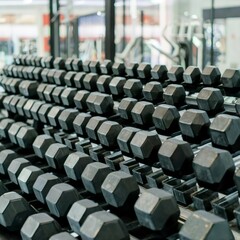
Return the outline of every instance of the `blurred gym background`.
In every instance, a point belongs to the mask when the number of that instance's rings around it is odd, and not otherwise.
[[[152,64],[164,64],[168,66],[179,64],[185,67],[192,65],[203,67],[208,64],[217,65],[221,70],[229,67],[240,68],[240,33],[239,29],[240,23],[240,0],[234,0],[132,0],[29,0],[0,0],[0,67],[11,62],[13,54],[28,54],[44,56],[51,55],[66,57],[75,56],[83,59],[101,60],[112,57],[114,61],[123,62],[148,62]]]

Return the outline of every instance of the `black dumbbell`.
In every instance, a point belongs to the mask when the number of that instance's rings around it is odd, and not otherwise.
[[[199,238],[208,239],[213,239],[218,238],[224,240],[222,239],[227,239],[231,240],[235,239],[226,220],[215,215],[209,212],[208,212],[200,210],[194,212],[189,216],[181,229],[179,233],[180,240],[201,239]],[[210,226],[207,229],[206,226]],[[199,226],[196,228],[194,227]]]
[[[158,133],[163,134],[171,135],[173,133],[179,131],[179,123],[180,115],[178,109],[174,106],[173,105],[161,104],[162,105],[158,105],[155,109],[152,116],[153,123]]]
[[[190,144],[188,142],[182,141],[175,139],[168,139],[162,143],[162,145],[159,150],[158,155],[160,165],[163,171],[166,175],[168,175],[176,177],[181,177],[193,173],[192,163],[194,156],[194,154]],[[181,156],[180,158],[178,157]]]
[[[16,192],[7,192],[0,196],[0,202],[1,200],[0,209],[0,224],[6,228],[10,231],[19,231],[27,218],[32,214],[35,212],[26,199]]]
[[[135,203],[138,197],[140,191],[137,182],[133,176],[122,171],[117,171],[108,174],[101,186],[102,193],[106,202],[110,205],[117,208],[123,208],[125,212],[127,209],[131,211],[134,203]]]
[[[46,213],[37,213],[28,217],[24,223],[22,227],[20,232],[22,239],[26,240],[31,239],[35,240],[40,239],[48,239],[53,235],[58,233],[61,231],[61,227],[57,221],[49,215]]]
[[[122,152],[125,155],[130,156],[134,156],[137,160],[138,161],[148,165],[152,165],[156,163],[158,160],[157,153],[162,143],[160,138],[156,131],[148,131],[142,130],[135,128],[130,127],[126,127],[121,130],[121,131],[117,137],[117,140],[119,148]]]
[[[134,206],[135,213],[140,224],[147,228],[151,229],[155,231],[165,231],[167,235],[172,233],[177,232],[178,223],[178,219],[180,215],[180,210],[174,197],[169,193],[161,189],[154,188],[150,188],[142,193],[139,197]],[[169,211],[165,211],[166,208]]]
[[[240,118],[239,117],[226,114],[218,114],[214,119],[209,128],[210,132],[210,135],[213,146],[219,147],[220,148],[227,149],[232,152],[235,152],[239,150],[240,132],[238,126],[240,122]]]
[[[84,199],[74,202],[69,211],[67,215],[67,219],[72,230],[79,235],[81,234],[80,229],[83,224],[89,215],[96,212],[101,211],[103,210],[100,205],[93,201],[88,199]]]
[[[155,103],[159,103],[163,101],[163,88],[161,83],[156,81],[150,81],[152,82],[148,82],[144,87],[142,91],[143,95],[145,99],[146,100]]]
[[[80,229],[80,233],[81,237],[83,240],[92,239],[108,239],[111,234],[111,238],[112,237],[117,240],[129,240],[130,238],[129,234],[122,220],[113,214],[106,211],[98,211],[100,212],[96,212],[89,215],[83,224]]]
[[[199,185],[211,190],[216,191],[223,191],[229,188],[234,186],[234,175],[235,167],[233,159],[231,155],[228,151],[215,148],[211,147],[203,147],[197,154],[194,158],[193,163],[193,168]]]
[[[179,125],[182,136],[183,139],[187,141],[197,143],[209,138],[209,133],[210,120],[206,112],[202,110],[194,109],[187,109],[180,118],[179,121]]]

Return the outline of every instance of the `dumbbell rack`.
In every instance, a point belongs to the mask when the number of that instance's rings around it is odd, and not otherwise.
[[[0,103],[2,110],[2,119],[12,119],[16,122],[25,122],[30,130],[35,129],[38,134],[48,134],[55,138],[56,142],[67,145],[71,152],[76,151],[86,150],[82,144],[79,149],[77,143],[84,138],[74,135],[75,129],[73,123],[79,112],[84,112],[88,113],[92,116],[99,116],[103,117],[108,116],[108,119],[116,122],[124,127],[128,126],[137,127],[147,132],[156,130],[153,124],[130,121],[119,117],[118,111],[119,105],[124,97],[136,97],[140,101],[149,101],[155,108],[160,104],[165,103],[163,99],[159,102],[149,100],[144,94],[140,93],[136,94],[138,90],[145,87],[148,82],[154,81],[158,81],[162,84],[163,88],[162,92],[165,92],[167,86],[173,83],[172,78],[179,84],[179,71],[183,74],[180,67],[171,69],[167,78],[167,71],[166,67],[158,66],[152,69],[149,64],[143,64],[126,66],[123,64],[113,64],[109,61],[105,61],[101,66],[99,62],[87,61],[83,63],[78,59],[68,59],[65,61],[60,58],[54,59],[50,57],[43,58],[28,56],[16,56],[13,64],[5,67],[0,78],[0,82],[5,91],[0,97]],[[149,181],[146,180],[146,176],[162,168],[155,161],[148,166],[144,160],[136,157],[135,162],[139,160],[138,169],[129,171],[136,177],[142,193],[152,186]],[[14,149],[21,148],[32,153],[30,149],[36,135],[29,136],[28,140],[22,142],[17,139],[15,142],[4,138],[4,134],[9,132],[0,124],[0,133],[2,137],[2,141],[1,150],[9,146]],[[90,138],[90,143],[94,146],[101,146],[99,150],[92,150],[90,156],[94,158],[93,154],[95,154],[95,161],[101,161],[105,158],[101,153],[110,153],[109,158],[115,160],[112,156],[116,151],[119,155],[119,150],[118,146],[108,146],[108,139],[106,145],[95,140]],[[179,202],[179,206],[181,214],[179,220],[179,228],[183,225],[195,209],[192,203],[185,206]],[[200,91],[205,85],[201,82],[190,81],[187,77],[183,86],[188,89],[187,95],[194,93],[194,89]],[[234,238],[240,240],[240,232],[237,226],[235,218],[229,222]],[[131,239],[153,239],[157,237],[155,232],[151,230],[146,230],[148,236],[142,237],[131,235]],[[165,140],[172,137],[182,140],[181,133],[159,134],[160,138]],[[195,153],[204,146],[212,143],[208,141],[203,141],[191,146],[196,150]],[[178,107],[179,112],[191,108],[186,104]],[[57,106],[58,108],[55,115],[48,116],[52,108]],[[130,86],[123,88],[125,83],[133,78],[139,81],[132,81]],[[166,239],[178,239],[178,233],[171,235]],[[98,85],[98,79],[104,75],[104,83]],[[61,113],[67,109],[65,118],[60,117]],[[119,166],[114,169],[116,163],[112,162],[112,170],[118,170]],[[133,158],[125,155],[123,159],[127,161]],[[182,179],[181,184],[195,176],[190,176],[190,178]],[[123,219],[127,217],[124,212],[122,217],[119,213],[119,217]],[[134,88],[139,82],[143,84],[139,87]],[[105,104],[104,107],[99,103],[100,99],[105,99],[100,103]],[[115,83],[109,83],[115,77]],[[168,180],[175,180],[171,175]],[[226,196],[219,193],[219,198]],[[77,94],[81,97],[80,100],[76,98]],[[200,189],[197,184],[195,191]],[[24,150],[19,152],[24,156]],[[222,89],[221,83],[217,88]],[[16,184],[16,188],[19,193],[19,188]],[[110,91],[107,85],[111,86]],[[16,130],[16,137],[19,132]],[[103,118],[103,122],[107,120]],[[57,168],[53,170],[57,172]],[[95,199],[97,203],[98,198]]]

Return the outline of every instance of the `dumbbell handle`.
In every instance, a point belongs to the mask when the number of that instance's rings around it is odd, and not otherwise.
[[[235,101],[236,103],[237,98],[236,97],[224,96],[224,101],[223,106],[225,111],[232,113],[237,113],[236,106]],[[197,97],[197,93],[190,96],[186,96],[186,97],[185,101],[187,105],[194,106],[198,106],[197,101]]]

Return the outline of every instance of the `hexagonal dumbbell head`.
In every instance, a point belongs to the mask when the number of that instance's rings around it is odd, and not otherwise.
[[[75,106],[74,102],[74,98],[77,92],[77,89],[76,88],[72,88],[69,87],[65,88],[61,94],[61,100],[62,102],[65,107],[73,107]]]
[[[184,71],[183,76],[184,82],[188,84],[196,84],[200,82],[201,78],[200,79],[201,74],[200,69],[198,67],[190,66]]]
[[[38,83],[34,81],[27,80],[23,80],[19,85],[19,92],[24,96],[28,98],[33,98],[37,97],[37,93]]]
[[[84,223],[80,229],[81,235],[82,240],[94,240],[109,239],[110,235],[112,239],[119,240],[129,240],[130,238],[127,230],[124,224],[121,219],[111,213],[109,213],[105,211],[98,211],[100,212],[93,213],[89,215]]]
[[[80,196],[75,188],[68,184],[64,183],[58,183],[53,186],[49,191],[46,197],[46,202],[49,209],[51,213],[52,214],[58,217],[61,217],[66,216],[67,213],[74,202],[78,201]]]
[[[86,126],[88,122],[91,118],[91,115],[88,113],[79,113],[75,119],[74,118],[73,124],[74,130],[76,134],[82,137],[87,137]]]
[[[72,86],[74,85],[74,78],[76,74],[76,72],[70,71],[68,72],[67,73],[64,77],[64,80],[66,85],[71,87]]]
[[[131,149],[133,154],[138,160],[148,164],[153,164],[158,161],[157,157],[157,153],[161,145],[161,141],[158,135],[155,131],[138,131],[134,136],[131,141],[130,144]]]
[[[218,114],[214,119],[210,126],[210,134],[212,142],[214,146],[222,148],[226,148],[234,152],[240,149],[240,130],[238,126],[239,126],[240,122],[240,118],[235,116],[224,114]]]
[[[133,205],[137,199],[139,194],[139,188],[137,183],[134,177],[133,176],[122,171],[116,171],[118,172],[113,172],[108,175],[101,186],[102,192],[106,202],[112,206],[117,207],[132,208]]]
[[[191,147],[189,143],[184,141],[182,141],[175,139],[167,139],[162,145],[159,150],[158,155],[159,161],[164,173],[171,176],[180,177],[184,175],[187,175],[193,172],[192,165],[192,163],[194,155]],[[180,158],[178,157],[181,156]]]
[[[44,239],[48,239],[53,235],[59,233],[61,230],[61,228],[57,221],[47,214],[45,213],[38,213],[32,215],[28,217],[21,229],[21,236],[23,240],[28,240],[32,239],[33,240]]]
[[[54,79],[55,84],[60,85],[64,85],[64,78],[67,72],[63,70],[56,70],[56,72],[55,72],[53,77]]]
[[[95,73],[89,73],[87,74],[86,74],[83,80],[83,85],[86,90],[93,91],[97,90],[96,82],[97,82],[98,75]]]
[[[113,109],[114,103],[112,98],[111,95],[100,93],[99,92],[96,96],[95,100],[93,104],[94,104],[94,109],[97,114],[102,115],[111,115],[113,111]]]
[[[73,70],[72,65],[73,60],[74,62],[74,58],[67,58],[65,61],[65,67],[67,71],[69,71]]]
[[[224,99],[220,90],[221,89],[206,87],[208,88],[203,88],[199,93],[196,100],[197,100],[198,108],[205,111],[210,112],[218,112],[222,110],[223,108]]]
[[[97,74],[101,73],[100,64],[100,62],[98,61],[91,61],[89,65],[90,71],[93,73],[99,73]]]
[[[203,70],[201,76],[202,80],[204,84],[204,85],[209,86],[215,86],[220,84],[221,73],[220,72],[218,68],[214,66],[206,66]]]
[[[105,117],[95,116],[91,118],[88,122],[86,126],[86,131],[89,138],[90,139],[95,142],[98,141],[98,136],[97,134],[98,130],[104,121],[106,121],[106,118]]]
[[[87,199],[83,199],[74,203],[70,209],[67,215],[67,218],[70,226],[72,230],[76,233],[80,235],[81,234],[80,229],[80,228],[83,224],[88,216],[93,213],[96,212],[101,211],[102,209],[98,204],[91,200]]]
[[[77,58],[75,58],[72,63],[72,66],[73,70],[77,72],[82,71],[82,66],[83,64],[82,60],[81,60]]]
[[[13,120],[9,118],[5,118],[4,120],[3,118],[0,122],[0,136],[4,138],[8,138],[8,131],[13,123],[14,123],[14,120]]]
[[[240,86],[240,71],[237,69],[226,69],[221,78],[221,81],[224,87],[227,88],[239,88]]]
[[[145,81],[146,83],[146,80],[151,78],[151,65],[147,63],[140,63],[137,69],[138,77]]]
[[[60,86],[57,87],[56,86],[52,93],[52,97],[54,102],[58,104],[62,104],[61,99],[61,95],[64,89],[64,87]]]
[[[7,173],[7,170],[11,162],[16,158],[17,158],[17,154],[12,150],[8,149],[4,150],[3,149],[0,153],[0,173],[4,175]]]
[[[83,88],[83,80],[86,75],[86,73],[84,72],[79,72],[75,75],[74,80],[74,84],[76,88],[81,89]]]
[[[90,156],[84,153],[80,152],[74,152],[69,155],[64,163],[64,168],[66,173],[68,177],[74,180],[79,180],[81,179],[81,175],[85,168],[88,164],[92,163],[92,160]]]
[[[77,92],[74,98],[74,102],[77,109],[78,108],[80,110],[86,110],[88,107],[86,103],[86,101],[90,93],[89,91],[85,90],[81,90]]]
[[[131,112],[132,118],[134,122],[140,125],[142,125],[147,126],[152,125],[152,115],[154,111],[154,105],[151,103],[144,101],[140,101],[135,104]]]
[[[117,137],[120,132],[122,128],[122,127],[119,123],[112,121],[106,121],[102,123],[97,132],[98,136],[98,138],[100,142],[103,146],[111,148],[115,148],[117,145]]]
[[[86,103],[87,107],[90,112],[95,113],[95,108],[94,103],[98,94],[100,93],[96,92],[91,92],[88,97],[87,96]]]
[[[19,144],[17,142],[16,136],[21,127],[26,126],[26,124],[22,122],[16,122],[14,123],[13,123],[9,129],[8,134],[10,141],[15,144]]]
[[[59,127],[59,124],[58,119],[60,115],[65,108],[60,106],[53,106],[50,110],[47,115],[48,121],[49,122],[51,126],[55,127]]]
[[[111,171],[111,170],[108,165],[99,162],[95,162],[87,165],[83,172],[81,176],[83,184],[86,190],[94,194],[97,194],[101,193],[101,186],[103,182],[107,176]]]
[[[43,58],[42,63],[41,62],[42,67],[51,68],[53,68],[53,64],[54,58],[52,56],[48,56],[48,57]]]
[[[135,204],[134,209],[138,220],[141,225],[150,229],[155,230],[164,230],[169,229],[170,225],[172,229],[176,228],[179,215],[180,215],[180,211],[174,196],[167,192],[160,189],[155,188],[151,188],[143,192],[138,199]]]
[[[34,211],[26,200],[26,199],[22,197],[22,196],[15,192],[8,192],[0,196],[0,203],[1,201],[0,208],[0,224],[5,227],[9,230],[12,231],[16,231],[20,230],[20,229],[27,218],[30,215],[34,213]]]
[[[28,166],[24,168],[23,169],[19,175],[18,178],[18,182],[19,186],[23,192],[29,194],[33,193],[33,185],[38,177],[40,175],[44,173],[41,169],[35,166]]]
[[[55,69],[65,69],[65,60],[60,57],[56,57],[53,62],[53,65]]]
[[[24,168],[31,165],[31,164],[27,159],[23,158],[17,158],[13,160],[10,164],[7,170],[8,172],[9,177],[12,182],[16,184],[18,184],[18,177],[23,168]]]
[[[52,186],[53,186],[56,184],[61,183],[61,180],[56,176],[50,173],[45,173],[38,176],[38,177],[34,183],[33,187],[33,191],[37,200],[43,203],[45,203],[45,200],[48,193]]]
[[[75,109],[66,109],[62,111],[58,119],[60,126],[64,131],[71,131],[69,132],[73,131],[73,122],[75,118],[79,112]]]
[[[106,93],[110,93],[109,85],[112,79],[113,78],[109,75],[102,75],[98,78],[97,83],[97,88],[99,92]]]
[[[162,82],[168,79],[167,73],[168,71],[166,66],[164,65],[156,65],[152,68],[151,73],[151,75],[153,79],[158,80]]]
[[[121,97],[122,96],[124,95],[123,87],[127,80],[125,79],[127,78],[121,77],[113,77],[109,85],[109,88],[112,95]]]
[[[227,221],[226,220],[215,215],[209,212],[203,211],[204,210],[200,210],[192,213],[187,219],[185,223],[181,229],[179,233],[180,240],[191,240],[204,239],[208,240],[213,239],[219,239],[223,240],[226,239],[233,240],[235,239]]]
[[[204,147],[198,152],[193,161],[193,168],[199,185],[205,187],[214,191],[219,191],[224,190],[234,185],[233,179],[235,168],[233,160],[231,155],[228,151],[210,147]]]
[[[62,239],[67,240],[76,240],[76,238],[75,238],[69,233],[65,231],[65,232],[58,233],[53,235],[48,239],[51,240],[64,240]]]
[[[131,147],[130,148],[130,143],[132,139],[136,133],[136,132],[140,131],[140,129],[132,127],[124,127],[118,135],[117,137],[117,141],[119,148],[122,152],[123,154],[128,156],[132,154]]]
[[[169,70],[167,74],[168,77],[171,82],[179,82],[179,83],[183,81],[183,74],[184,70],[182,66],[176,65],[177,66],[172,66]]]
[[[124,85],[123,88],[123,90],[126,96],[139,99],[140,98],[142,97],[142,90],[143,86],[140,80],[136,79],[128,79]]]
[[[180,115],[176,107],[171,105],[163,104],[161,104],[156,107],[152,116],[153,122],[157,131],[161,133],[170,134],[173,132],[177,131],[179,128],[178,122],[180,118]]]
[[[152,81],[148,83],[144,86],[143,93],[143,95],[145,99],[145,100],[150,101],[155,103],[160,102],[163,100],[163,91],[162,84],[158,82],[154,81]]]
[[[130,77],[138,77],[137,69],[139,65],[138,63],[125,63],[126,69],[125,68],[126,74]]]
[[[8,190],[4,183],[4,181],[3,183],[0,179],[0,196],[3,195],[3,194],[8,192]]]
[[[186,111],[185,111],[181,117],[179,121],[179,124],[183,139],[187,141],[194,142],[198,142],[208,138],[209,137],[208,132],[210,121],[208,116],[206,112],[201,110],[194,109],[190,109]]]
[[[166,104],[172,105],[179,106],[183,105],[185,101],[186,93],[184,87],[181,85],[173,84],[171,84],[167,86],[163,95],[163,99],[165,100]]]
[[[118,112],[121,118],[127,120],[131,120],[132,118],[131,112],[133,108],[137,102],[137,99],[131,98],[123,98],[120,102],[118,108]]]
[[[34,141],[38,135],[37,131],[32,127],[28,126],[25,126],[21,127],[16,136],[17,141],[19,146],[26,149],[27,148],[32,147],[32,145]]]
[[[65,145],[58,143],[54,143],[50,145],[45,154],[45,157],[48,163],[48,165],[55,169],[62,169],[65,161],[66,159],[70,153],[70,152],[69,148]]]
[[[82,65],[83,69],[83,71],[87,73],[90,72],[90,67],[89,69],[90,61],[91,60],[85,60]]]
[[[38,113],[38,117],[41,122],[45,124],[48,124],[48,114],[50,111],[53,105],[51,104],[42,104],[37,113]]]
[[[112,66],[113,64],[111,60],[106,59],[101,63],[100,67],[102,75],[103,74],[112,74]]]
[[[120,63],[117,62],[113,63],[112,68],[113,74],[119,76],[124,76],[125,74],[125,67],[124,63]]]
[[[51,136],[45,134],[37,136],[35,140],[32,145],[34,152],[38,157],[43,158],[45,157],[45,154],[47,150],[51,144],[55,143],[54,139]]]

